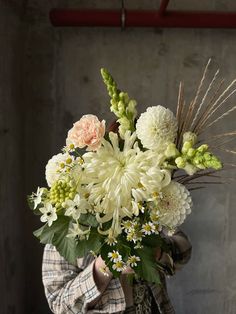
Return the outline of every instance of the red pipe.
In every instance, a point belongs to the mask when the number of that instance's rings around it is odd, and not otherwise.
[[[164,15],[157,11],[149,11],[125,10],[125,27],[159,27],[176,28],[174,27],[183,28],[236,28],[236,12],[215,12],[171,11],[165,11]],[[53,9],[50,13],[50,17],[51,23],[55,26],[101,26],[120,27],[122,26],[121,19],[121,11],[117,10],[77,10]]]

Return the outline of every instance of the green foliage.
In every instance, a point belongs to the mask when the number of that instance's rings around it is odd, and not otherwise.
[[[136,273],[142,278],[151,283],[161,284],[160,283],[160,277],[159,273],[157,269],[157,264],[156,264],[154,252],[153,247],[144,247],[142,248],[137,250],[138,255],[140,256],[141,260],[136,268]]]
[[[81,214],[79,219],[79,223],[86,226],[97,227],[98,225],[98,223],[95,216],[94,215],[90,213],[85,213],[87,214]]]
[[[48,243],[54,245],[60,254],[67,260],[72,263],[76,263],[76,259],[79,257],[85,256],[90,250],[97,251],[101,245],[100,241],[100,237],[96,233],[92,231],[88,239],[82,240],[76,240],[70,237],[67,237],[68,231],[70,224],[70,218],[65,216],[58,216],[58,219],[53,223],[51,227],[46,224],[39,229],[34,231],[34,235],[39,239],[41,243],[46,244]]]

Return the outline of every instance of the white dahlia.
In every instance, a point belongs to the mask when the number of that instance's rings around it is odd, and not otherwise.
[[[154,150],[161,152],[166,149],[169,143],[174,141],[177,131],[177,121],[173,113],[168,109],[162,106],[158,105],[159,106],[153,106],[147,108],[146,112],[142,113],[136,124],[136,128],[137,136],[141,141],[142,145],[146,148]]]
[[[158,209],[160,213],[159,220],[160,224],[165,226],[171,229],[175,229],[175,228],[183,223],[187,215],[191,213],[192,200],[189,192],[185,186],[175,181],[171,181],[169,185],[163,188],[161,192],[161,196],[158,201]]]
[[[59,179],[60,175],[66,171],[68,162],[70,159],[72,163],[73,159],[74,161],[74,157],[67,153],[64,154],[60,153],[58,154],[53,156],[48,162],[46,166],[46,172],[45,170],[46,180],[48,185],[50,188],[53,184],[55,182]]]

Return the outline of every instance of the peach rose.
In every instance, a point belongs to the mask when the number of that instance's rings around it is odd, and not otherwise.
[[[88,146],[86,150],[93,151],[97,150],[100,146],[101,145],[101,141],[105,133],[105,121],[104,119],[101,123],[95,115],[89,114],[88,115],[84,115],[80,120],[75,123],[74,122],[73,128],[69,130],[66,141],[67,145],[72,143],[73,144],[77,147],[82,148],[86,146]]]

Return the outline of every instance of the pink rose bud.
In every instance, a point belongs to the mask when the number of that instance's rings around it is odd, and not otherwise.
[[[82,148],[86,146],[88,151],[93,151],[97,150],[100,146],[101,145],[101,141],[105,133],[105,121],[104,119],[101,123],[95,115],[89,114],[88,115],[84,115],[80,120],[75,123],[74,122],[73,128],[69,130],[66,141],[67,145],[72,144],[76,147]]]

